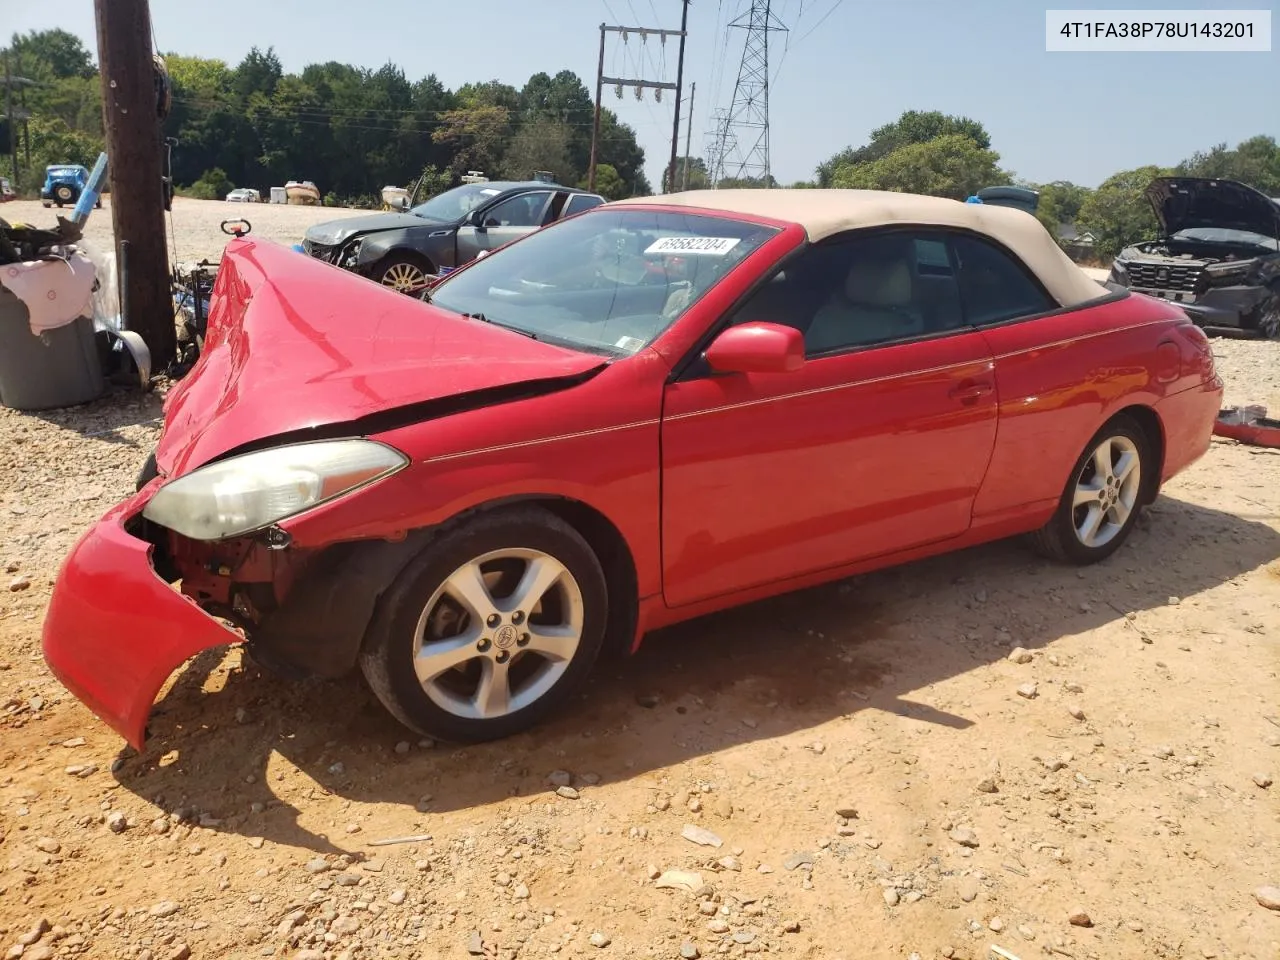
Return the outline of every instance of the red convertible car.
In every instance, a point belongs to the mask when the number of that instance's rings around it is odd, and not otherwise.
[[[503,737],[533,724],[571,695],[604,648],[633,649],[648,630],[748,601],[991,540],[1027,533],[1042,552],[1067,563],[1093,563],[1116,551],[1164,482],[1206,452],[1223,393],[1206,338],[1175,305],[1090,281],[1027,213],[903,194],[836,190],[722,190],[609,203],[541,230],[455,272],[421,303],[274,244],[243,237],[228,244],[214,291],[205,350],[194,370],[169,393],[162,436],[132,495],[77,542],[59,575],[44,629],[44,655],[61,682],[132,744],[141,748],[152,703],[173,670],[202,649],[243,641],[256,661],[283,671],[335,677],[358,667],[392,715],[422,734],[461,742]]]

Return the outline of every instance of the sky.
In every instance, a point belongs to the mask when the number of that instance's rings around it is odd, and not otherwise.
[[[772,12],[789,30],[770,35],[771,173],[783,184],[812,177],[817,164],[845,146],[863,144],[871,131],[911,108],[966,115],[985,124],[1004,169],[1035,183],[1062,179],[1094,187],[1113,172],[1150,163],[1171,165],[1199,150],[1261,134],[1280,137],[1280,41],[1267,53],[1046,53],[1045,8],[1273,9],[1273,31],[1280,30],[1276,7],[1262,0],[1216,0],[1071,4],[1057,0],[771,0]],[[234,66],[252,46],[273,47],[288,72],[331,59],[374,69],[389,61],[399,65],[411,81],[434,72],[447,87],[494,79],[519,87],[535,72],[571,69],[594,91],[601,24],[679,29],[682,0],[481,0],[472,6],[433,0],[221,0],[214,5],[181,0],[150,0],[156,42],[162,51],[223,59]],[[712,109],[730,107],[746,31],[725,26],[747,10],[752,0],[691,0],[679,151],[683,155],[690,83],[694,85],[691,154],[706,156]],[[647,176],[656,185],[670,153],[673,95],[665,90],[661,103],[605,88],[604,103],[635,129],[646,154]],[[93,0],[64,0],[56,4],[0,0],[4,32],[60,27],[78,35],[96,52]],[[606,46],[605,75],[675,82],[678,40],[621,43],[612,33]],[[307,170],[298,176],[319,180],[323,174]]]

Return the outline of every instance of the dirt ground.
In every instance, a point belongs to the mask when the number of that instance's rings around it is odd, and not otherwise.
[[[634,659],[604,665],[581,700],[545,727],[500,743],[461,749],[417,741],[386,715],[360,681],[292,683],[262,674],[229,649],[190,662],[160,697],[147,750],[137,756],[58,685],[41,661],[39,627],[59,562],[77,534],[127,491],[156,437],[160,395],[121,394],[82,408],[28,416],[0,408],[0,950],[30,960],[77,956],[131,960],[201,958],[709,957],[766,954],[815,960],[987,960],[992,943],[1018,958],[1280,958],[1280,916],[1257,891],[1280,885],[1280,610],[1280,454],[1221,442],[1165,491],[1124,549],[1104,564],[1078,571],[1038,560],[1018,543],[999,543],[777,599],[654,634]],[[1280,343],[1214,342],[1231,401],[1280,405]],[[179,201],[174,213],[182,257],[217,254],[220,212]],[[243,207],[258,231],[291,242],[320,210]]]
[[[324,221],[346,217],[368,215],[370,211],[345,208],[317,207],[265,203],[251,204],[193,200],[178,197],[173,200],[171,215],[166,213],[166,228],[175,260],[183,262],[217,258],[229,238],[220,229],[221,221],[244,218],[250,222],[253,234],[287,244],[300,242],[307,227]],[[45,208],[37,201],[14,201],[0,206],[0,217],[10,221],[52,227],[58,212],[69,217],[70,209]],[[113,245],[110,195],[104,198],[103,209],[93,211],[86,225],[84,240],[102,250],[109,251]]]

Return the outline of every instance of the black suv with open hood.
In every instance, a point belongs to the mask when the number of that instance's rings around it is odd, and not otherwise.
[[[1126,247],[1113,262],[1110,282],[1179,304],[1197,325],[1208,328],[1229,328],[1274,338],[1280,337],[1280,202],[1236,181],[1204,178],[1166,177],[1154,179],[1145,192],[1162,230],[1159,237]]]

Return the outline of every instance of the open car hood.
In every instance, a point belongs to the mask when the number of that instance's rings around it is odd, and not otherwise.
[[[162,475],[182,474],[237,448],[288,435],[303,439],[335,430],[357,436],[465,407],[473,407],[574,386],[606,365],[605,358],[537,341],[511,331],[449,313],[273,243],[244,238],[234,240],[226,247],[212,294],[205,346],[195,366],[170,392],[165,403],[165,426],[155,456]]]
[[[1167,177],[1154,179],[1144,193],[1151,204],[1164,236],[1171,236],[1180,231],[1193,228],[1216,228],[1248,231],[1280,240],[1280,204],[1258,191],[1237,181],[1186,177]]]

